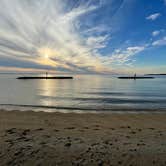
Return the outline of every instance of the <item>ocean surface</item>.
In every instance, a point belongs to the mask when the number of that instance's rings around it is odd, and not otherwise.
[[[91,112],[132,111],[149,111],[153,110],[158,111],[166,111],[166,76],[159,76],[154,79],[132,80],[121,80],[116,77],[118,76],[106,75],[74,75],[74,80],[17,80],[16,78],[19,76],[28,76],[30,75],[20,74],[19,75],[13,74],[0,74],[0,108],[3,108],[9,110],[17,109],[22,110],[33,110],[38,111],[57,112],[55,111],[64,112]]]

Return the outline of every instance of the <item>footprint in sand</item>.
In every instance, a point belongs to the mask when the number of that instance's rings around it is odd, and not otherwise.
[[[129,151],[134,152],[138,151],[136,150],[138,149],[129,149]]]
[[[147,144],[143,143],[137,143],[137,146],[145,146]]]
[[[148,128],[151,130],[155,130],[155,128]]]
[[[83,127],[83,129],[89,129],[89,127]]]
[[[52,136],[48,135],[44,135],[45,138],[50,138]]]
[[[127,153],[123,153],[122,156],[122,157],[126,157],[127,155]]]
[[[70,147],[71,145],[71,143],[69,142],[64,145],[66,147]]]
[[[113,146],[112,145],[114,144],[109,141],[111,140],[105,140],[103,143],[107,145]]]
[[[23,131],[22,134],[23,135],[27,135],[30,131],[30,129],[27,129]]]
[[[120,128],[124,129],[128,129],[126,128],[130,129],[132,127],[128,126],[120,126]]]
[[[63,128],[65,129],[72,130],[76,128],[74,127],[66,127],[68,128]]]
[[[95,128],[92,130],[99,130],[101,129]]]
[[[40,131],[45,130],[43,128],[39,128],[34,131]]]
[[[105,140],[103,143],[108,145],[110,142],[110,140]]]
[[[94,125],[94,127],[101,127],[98,125]]]
[[[61,130],[55,129],[54,130],[55,132],[59,132]]]
[[[95,143],[91,144],[92,147],[95,146],[99,145],[99,143]]]
[[[16,129],[16,128],[12,128],[5,131],[9,134],[13,134],[17,132],[15,131]]]
[[[136,132],[134,131],[129,132],[132,134],[136,134]]]
[[[38,144],[43,145],[47,144],[45,143],[47,142],[41,142]]]
[[[14,156],[17,156],[21,154],[23,150],[24,149],[20,149],[20,150],[14,153]]]
[[[122,161],[118,161],[118,165],[121,165],[122,163]]]
[[[122,144],[124,145],[130,145],[131,143],[126,142],[124,143]]]
[[[118,142],[118,140],[116,139],[113,141]]]
[[[136,129],[140,132],[143,130],[141,129]]]
[[[24,136],[23,136],[16,138],[17,142],[19,140],[23,140],[28,139]]]

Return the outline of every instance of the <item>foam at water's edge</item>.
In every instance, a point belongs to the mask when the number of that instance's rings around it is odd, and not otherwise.
[[[27,111],[27,108],[29,111],[33,111],[37,112],[39,111],[48,112],[57,112],[68,113],[72,112],[77,113],[166,113],[166,109],[154,109],[148,108],[150,109],[144,108],[139,108],[141,109],[135,108],[125,108],[121,107],[117,108],[84,108],[70,107],[52,106],[34,105],[27,105],[9,104],[0,104],[0,109],[9,110],[14,110]]]

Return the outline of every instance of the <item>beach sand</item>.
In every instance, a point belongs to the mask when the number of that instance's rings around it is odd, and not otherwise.
[[[68,114],[60,113],[50,113],[27,111],[28,112],[14,111],[6,111],[0,110],[0,166],[26,165],[27,166],[49,166],[62,165],[66,166],[75,165],[86,165],[91,166],[95,165],[100,166],[151,166],[151,165],[162,166],[166,166],[166,114],[163,113],[159,114],[149,113],[133,114],[129,113],[119,114],[112,113],[108,114],[86,114],[66,113]]]

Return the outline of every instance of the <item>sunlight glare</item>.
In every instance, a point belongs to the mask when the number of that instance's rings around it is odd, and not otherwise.
[[[49,55],[48,54],[44,54],[44,58],[47,59],[49,58]]]
[[[48,59],[53,56],[55,55],[54,49],[53,51],[52,49],[45,47],[41,47],[43,48],[39,48],[38,52],[40,56],[44,58],[44,59]]]

